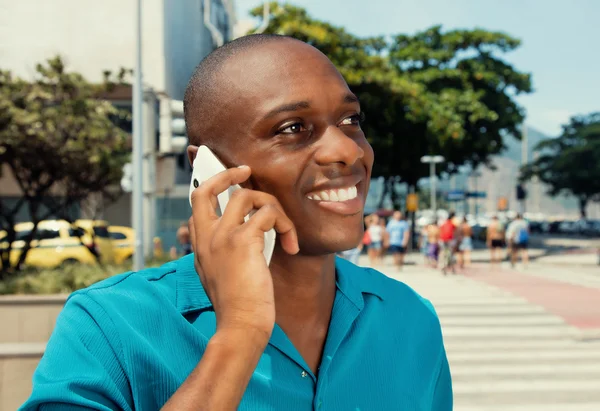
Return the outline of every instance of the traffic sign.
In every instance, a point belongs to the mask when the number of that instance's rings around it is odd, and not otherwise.
[[[406,201],[406,205],[407,211],[412,212],[416,212],[418,209],[418,195],[415,193],[409,193],[407,196]]]
[[[498,200],[498,207],[497,205],[498,211],[507,211],[508,209],[508,198],[506,197],[500,197]]]
[[[465,198],[465,192],[462,190],[455,190],[448,192],[446,196],[447,201],[463,201]]]
[[[476,192],[467,192],[466,194],[468,198],[485,198],[487,197],[487,193],[485,192],[480,191]]]

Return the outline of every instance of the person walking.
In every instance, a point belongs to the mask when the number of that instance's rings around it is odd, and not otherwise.
[[[377,265],[380,261],[381,251],[383,244],[383,238],[384,230],[379,223],[379,216],[376,214],[372,214],[369,219],[368,227],[367,229],[370,241],[368,249],[368,253],[371,266]]]
[[[465,216],[458,228],[461,236],[460,243],[458,249],[459,266],[461,269],[471,264],[471,252],[473,248],[473,230],[468,222]]]
[[[407,247],[410,237],[410,228],[408,223],[404,218],[403,214],[399,211],[395,211],[391,220],[387,225],[386,230],[389,235],[389,242],[390,246],[389,248],[393,255],[395,266],[401,269],[404,263],[404,259]]]
[[[431,267],[437,269],[438,265],[438,261],[440,249],[440,229],[436,223],[433,222],[428,225],[427,230],[427,244],[428,242],[427,251],[427,257]]]
[[[442,273],[446,276],[448,269],[455,273],[454,257],[457,250],[457,236],[458,232],[457,227],[454,222],[455,213],[451,211],[447,219],[440,228],[440,240],[442,255]]]
[[[520,253],[524,267],[526,268],[529,260],[528,255],[528,250],[530,230],[528,222],[523,217],[521,214],[517,214],[517,218],[510,223],[506,231],[506,239],[510,248],[510,259],[512,268],[516,265],[517,259]]]
[[[487,228],[486,239],[486,243],[490,251],[490,261],[492,265],[500,263],[501,257],[499,252],[504,246],[504,239],[505,237],[504,228],[497,216],[493,216],[491,221]]]

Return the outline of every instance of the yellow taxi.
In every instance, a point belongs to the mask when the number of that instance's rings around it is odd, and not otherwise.
[[[114,263],[114,252],[107,228],[108,224],[102,221],[82,220],[72,224],[64,220],[45,220],[38,223],[38,227],[31,243],[31,247],[25,260],[25,265],[30,266],[48,268],[54,268],[66,263],[75,263],[96,264],[97,260],[94,254],[99,253],[101,262]],[[10,258],[11,264],[16,264],[25,245],[25,239],[30,235],[33,228],[33,223],[29,222],[15,224],[16,237],[13,243]],[[0,248],[7,248],[6,234],[3,230],[0,234]],[[94,239],[92,242],[92,233],[94,233]]]
[[[121,264],[132,257],[135,249],[135,232],[131,227],[119,226],[109,226],[108,229],[110,237],[111,237],[114,250],[115,261],[117,264]]]
[[[78,227],[84,230],[85,236],[84,244],[92,244],[92,238],[95,243],[96,251],[99,253],[101,262],[107,264],[115,263],[115,254],[112,240],[108,231],[109,225],[107,221],[99,220],[79,219],[74,222],[74,226]]]

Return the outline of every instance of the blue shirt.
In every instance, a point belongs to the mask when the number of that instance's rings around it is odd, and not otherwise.
[[[175,392],[197,365],[216,327],[214,311],[194,269],[192,254],[161,267],[115,276],[71,295],[59,317],[45,353],[33,377],[33,393],[21,410],[74,410],[83,407],[96,410],[158,410]],[[407,286],[371,269],[360,268],[342,259],[336,258],[337,291],[319,373],[315,376],[282,330],[277,325],[242,398],[239,410],[422,410],[445,411],[453,409],[451,380],[439,321],[431,305]]]
[[[409,230],[409,224],[404,220],[399,221],[392,219],[387,225],[386,229],[390,235],[390,245],[397,246],[403,246],[405,233]]]

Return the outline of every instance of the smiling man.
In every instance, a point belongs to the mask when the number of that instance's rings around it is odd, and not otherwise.
[[[186,122],[190,139],[189,156],[193,162],[198,145],[208,145],[230,169],[203,183],[192,195],[193,213],[190,224],[194,254],[159,268],[114,277],[72,295],[59,318],[45,354],[35,374],[33,394],[22,409],[175,410],[452,410],[452,389],[439,321],[431,305],[407,286],[373,270],[358,267],[335,257],[335,253],[355,247],[363,237],[363,210],[375,156],[360,127],[360,104],[332,63],[314,47],[288,37],[257,35],[240,38],[214,51],[198,67],[189,84],[185,100]],[[269,267],[263,258],[263,233],[273,228],[278,232],[278,242]],[[215,212],[216,196],[233,184],[242,184],[220,218]],[[258,211],[246,222],[243,217],[253,209]]]

